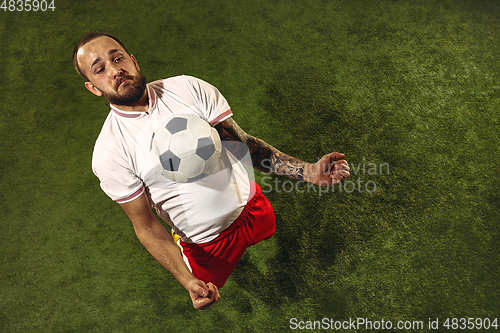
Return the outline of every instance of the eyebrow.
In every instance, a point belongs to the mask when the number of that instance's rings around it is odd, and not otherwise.
[[[101,58],[96,58],[93,62],[91,66],[91,70],[93,68],[95,64],[96,64],[102,60]],[[113,49],[109,51],[108,50],[108,55],[111,55],[122,50],[117,49]]]

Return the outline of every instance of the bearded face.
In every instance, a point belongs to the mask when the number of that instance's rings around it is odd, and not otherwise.
[[[146,96],[146,79],[142,74],[134,56],[128,54],[122,45],[115,40],[107,36],[101,36],[90,41],[79,48],[76,55],[77,62],[82,71],[86,80],[85,85],[87,89],[97,96],[104,96],[110,104],[120,106],[130,106],[133,110],[137,103],[141,103],[141,99]],[[148,98],[143,98],[146,102]]]

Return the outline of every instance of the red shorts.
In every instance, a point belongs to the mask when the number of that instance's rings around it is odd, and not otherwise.
[[[194,276],[206,283],[211,282],[220,288],[224,285],[227,279],[244,253],[247,248],[263,240],[269,239],[274,234],[276,226],[274,211],[269,201],[262,193],[259,185],[251,181],[251,186],[255,186],[255,195],[246,205],[241,213],[235,221],[215,239],[209,242],[200,244],[188,243],[180,241],[184,254],[187,258]]]

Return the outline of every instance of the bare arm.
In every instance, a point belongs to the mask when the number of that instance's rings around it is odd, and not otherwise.
[[[295,158],[283,153],[260,139],[252,136],[243,131],[232,118],[228,118],[214,127],[218,130],[219,135],[223,141],[233,141],[245,143],[249,149],[252,159],[253,167],[258,170],[263,172],[276,174],[321,185],[330,185],[338,183],[344,178],[349,177],[349,169],[348,164],[345,160],[341,160],[345,155],[335,152],[326,155],[315,164],[308,163]],[[232,145],[228,145],[230,150]],[[232,147],[238,147],[238,144]]]
[[[201,310],[209,306],[219,299],[219,293],[216,286],[211,283],[206,284],[194,277],[188,268],[180,254],[179,250],[170,235],[152,212],[145,192],[139,197],[131,202],[125,203],[120,205],[131,220],[136,234],[138,238],[151,255],[177,279],[189,293],[195,308]]]

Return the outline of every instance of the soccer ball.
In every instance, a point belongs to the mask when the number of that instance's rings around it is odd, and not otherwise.
[[[183,183],[194,182],[207,176],[219,170],[219,166],[221,150],[221,141],[216,129],[207,122],[195,114],[177,114],[161,123],[154,132],[151,141],[150,150],[150,154],[160,173],[167,178],[179,183]]]

